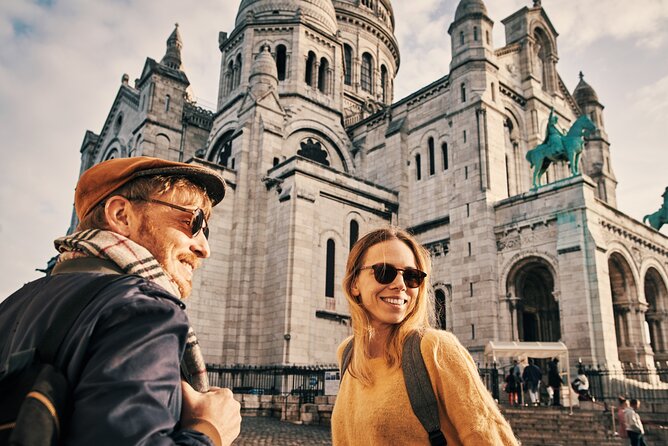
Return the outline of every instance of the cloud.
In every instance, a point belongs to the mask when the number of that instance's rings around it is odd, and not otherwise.
[[[54,254],[53,239],[64,234],[70,222],[74,189],[80,166],[79,148],[86,130],[100,131],[125,71],[132,79],[138,77],[146,56],[159,60],[164,54],[166,40],[178,20],[184,44],[183,58],[196,94],[215,104],[220,56],[217,35],[220,30],[231,31],[238,4],[213,0],[201,0],[196,7],[176,0],[150,1],[92,2],[81,0],[61,0],[56,2],[0,1],[0,137],[3,142],[3,161],[0,165],[2,214],[0,230],[0,240],[6,254],[1,261],[0,301],[25,282],[41,275],[33,270],[46,266],[46,261]]]

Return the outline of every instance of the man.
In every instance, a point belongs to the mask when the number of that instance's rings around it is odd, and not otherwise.
[[[643,425],[637,411],[641,405],[638,399],[630,399],[630,407],[626,408],[624,412],[624,416],[627,434],[629,438],[631,446],[646,446],[644,439],[644,430]]]
[[[550,152],[554,154],[564,152],[563,144],[561,139],[566,135],[557,127],[558,117],[554,112],[553,107],[548,118],[548,122],[546,130],[546,135],[543,143],[550,147]]]
[[[238,436],[240,428],[240,408],[229,389],[215,388],[200,394],[180,378],[180,362],[186,348],[189,325],[181,300],[191,293],[193,272],[203,258],[209,257],[208,219],[211,210],[225,195],[225,182],[215,171],[197,166],[145,157],[108,160],[93,167],[81,176],[75,192],[75,210],[80,221],[77,233],[55,240],[56,247],[61,253],[51,275],[29,283],[0,304],[0,337],[4,345],[0,353],[0,376],[15,360],[36,347],[56,312],[68,307],[73,296],[92,280],[102,274],[126,275],[103,289],[79,316],[60,348],[54,362],[69,380],[73,405],[64,443],[71,445],[141,445],[145,444],[228,445]]]
[[[542,378],[542,372],[540,368],[536,365],[532,359],[529,359],[529,365],[523,369],[522,378],[526,384],[530,399],[532,405],[536,406],[539,405],[539,384]]]

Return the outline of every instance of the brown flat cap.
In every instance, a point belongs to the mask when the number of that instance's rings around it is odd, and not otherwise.
[[[226,187],[225,181],[218,173],[213,170],[200,166],[149,157],[133,157],[129,158],[118,158],[105,161],[94,166],[84,172],[78,181],[75,192],[75,210],[80,221],[96,206],[117,189],[134,179],[142,177],[159,175],[172,176],[181,176],[204,188],[214,207],[224,198]]]

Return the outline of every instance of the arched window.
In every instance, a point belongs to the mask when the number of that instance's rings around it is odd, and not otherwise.
[[[165,98],[165,112],[169,112],[170,107],[170,103],[171,99],[170,95],[166,95]]]
[[[431,136],[428,140],[429,163],[429,174],[434,176],[435,172],[435,151],[434,140]]]
[[[327,84],[328,78],[328,62],[326,58],[321,58],[319,67],[318,72],[318,89],[323,93],[328,94],[328,88]]]
[[[444,290],[437,289],[435,292],[435,309],[437,328],[444,330],[447,328],[446,301],[446,296]]]
[[[466,102],[466,87],[464,83],[462,83],[460,87],[461,96],[461,100],[462,102]]]
[[[362,90],[372,93],[373,92],[372,85],[373,65],[372,56],[368,53],[364,53],[362,57],[361,78],[361,86]]]
[[[287,65],[287,51],[285,45],[277,45],[276,50],[276,62],[278,78],[279,81],[282,81],[286,79]]]
[[[239,86],[240,85],[242,66],[242,59],[241,54],[239,54],[236,59],[235,72],[235,80],[234,84],[235,88]]]
[[[473,37],[474,41],[478,41],[478,28],[479,27],[475,26],[473,28]]]
[[[382,99],[383,103],[388,103],[389,101],[388,88],[388,73],[387,69],[385,65],[381,65],[381,79]]]
[[[335,279],[335,243],[333,239],[327,239],[326,266],[326,272],[325,295],[327,297],[334,297]]]
[[[443,171],[448,170],[449,165],[448,164],[448,147],[447,143],[442,143],[441,149],[442,153],[443,167]]]
[[[313,87],[313,82],[314,80],[313,75],[316,59],[316,54],[310,51],[306,62],[305,79],[306,84]]]
[[[234,87],[234,62],[230,61],[228,65],[227,78],[227,93],[231,92]]]
[[[488,45],[491,44],[490,35],[489,31],[487,29],[485,32],[486,40],[486,42]]]
[[[118,134],[120,131],[122,126],[123,120],[123,114],[121,113],[119,113],[114,124],[114,134]],[[167,98],[169,98],[169,95],[167,95]]]
[[[352,53],[352,48],[349,44],[344,44],[344,83],[347,85],[352,85],[352,68],[353,60]]]
[[[352,247],[358,239],[359,237],[359,225],[357,221],[353,219],[353,220],[350,221],[349,236],[349,249],[352,249]]]
[[[209,161],[216,163],[223,166],[228,167],[229,157],[230,159],[232,148],[232,137],[235,131],[231,130],[224,134],[215,142],[214,147],[209,156]]]
[[[417,181],[421,180],[421,158],[420,154],[416,154],[415,156],[416,170],[416,179]]]

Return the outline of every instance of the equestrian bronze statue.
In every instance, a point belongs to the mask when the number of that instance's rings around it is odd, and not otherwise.
[[[663,199],[663,204],[659,210],[651,214],[644,216],[643,223],[649,222],[650,226],[659,231],[663,225],[668,223],[668,187],[667,187],[662,195]]]
[[[558,118],[551,109],[548,123],[545,141],[527,152],[526,158],[530,163],[533,170],[532,185],[532,189],[537,189],[540,185],[540,180],[552,162],[565,161],[569,163],[571,174],[573,176],[580,174],[579,160],[584,146],[584,136],[588,135],[596,131],[596,127],[592,121],[585,115],[579,116],[565,135],[557,126]]]

